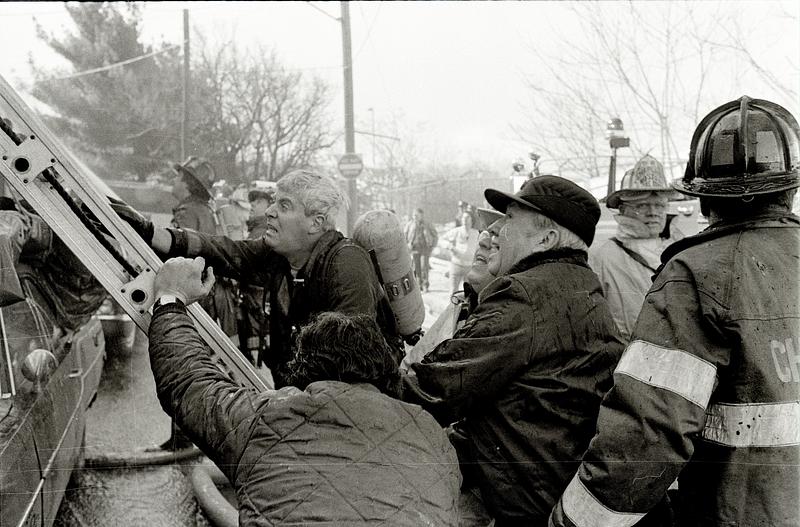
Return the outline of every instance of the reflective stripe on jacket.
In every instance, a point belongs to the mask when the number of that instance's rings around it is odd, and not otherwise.
[[[787,527],[800,525],[800,464],[800,218],[786,214],[768,214],[740,224],[717,224],[699,235],[679,242],[665,253],[665,265],[648,294],[630,343],[614,375],[615,384],[603,402],[595,436],[581,466],[551,516],[551,525],[588,526],[632,526],[663,497],[668,487],[680,473],[681,526],[760,526]]]

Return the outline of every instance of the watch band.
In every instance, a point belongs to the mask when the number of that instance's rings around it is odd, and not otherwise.
[[[154,310],[159,307],[173,303],[175,303],[183,306],[184,304],[179,298],[174,295],[166,294],[160,296],[154,304]]]

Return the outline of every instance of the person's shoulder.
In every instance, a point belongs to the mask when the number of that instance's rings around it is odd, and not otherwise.
[[[589,257],[599,259],[608,257],[610,255],[618,254],[621,250],[618,244],[612,239],[608,239],[599,244],[593,244],[589,249],[588,253]]]
[[[609,239],[598,245],[591,246],[588,252],[588,260],[590,267],[594,270],[611,266],[615,263],[626,261],[630,258],[614,240]]]
[[[344,237],[333,245],[331,247],[328,252],[328,257],[341,261],[342,260],[354,260],[371,262],[368,251],[364,247],[354,240],[348,237]]]
[[[499,276],[489,283],[479,294],[479,306],[485,302],[507,301],[513,298],[520,298],[525,301],[529,296],[527,291],[525,271],[523,272]]]
[[[356,281],[351,286],[357,286],[359,282],[365,284],[372,283],[369,279],[374,273],[374,269],[370,255],[366,249],[350,238],[343,238],[330,247],[323,258],[324,262],[323,268],[327,278],[341,279],[349,282]]]

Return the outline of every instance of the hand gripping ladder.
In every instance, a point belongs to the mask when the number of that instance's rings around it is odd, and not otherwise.
[[[147,333],[151,317],[150,310],[154,302],[153,279],[163,262],[127,223],[121,220],[85,175],[86,168],[72,155],[24,102],[10,85],[0,75],[0,120],[4,120],[0,134],[0,172],[7,182],[26,200],[114,298],[142,331]],[[270,388],[206,312],[195,302],[187,308],[202,338],[230,371],[237,382],[263,390]],[[78,201],[88,208],[119,244],[119,250],[102,235],[99,227],[81,210]]]

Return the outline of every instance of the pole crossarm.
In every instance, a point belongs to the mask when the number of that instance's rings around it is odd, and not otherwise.
[[[397,141],[401,141],[402,140],[398,137],[375,133],[357,130],[356,129],[354,133],[362,135],[371,136],[386,139]]]

